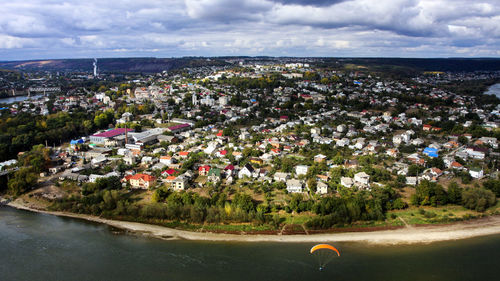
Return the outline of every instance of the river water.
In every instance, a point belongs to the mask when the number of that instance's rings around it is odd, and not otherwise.
[[[487,91],[484,94],[496,95],[499,99],[500,97],[500,83],[496,83],[498,84],[495,84],[489,87]]]
[[[44,96],[42,95],[35,95],[30,97],[26,96],[20,96],[4,98],[0,98],[0,104],[10,104],[23,101],[28,99],[29,98],[34,99]]]
[[[247,243],[225,242],[200,242],[177,240],[168,241],[119,233],[107,226],[70,218],[65,218],[17,210],[7,207],[0,207],[0,280],[260,280],[477,280],[497,280],[500,257],[500,235],[424,245],[376,246],[360,243],[338,243],[334,245],[341,251],[342,256],[333,260],[323,271],[319,271],[316,260],[308,254],[312,243]]]

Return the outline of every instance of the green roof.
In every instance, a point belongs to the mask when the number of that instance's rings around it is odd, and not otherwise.
[[[217,168],[211,168],[209,171],[208,176],[212,176],[213,175],[219,177],[220,177],[221,173],[221,169]]]

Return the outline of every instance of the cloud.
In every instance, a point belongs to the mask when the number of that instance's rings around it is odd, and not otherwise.
[[[0,5],[0,53],[4,59],[15,59],[98,56],[158,56],[239,55],[314,56],[404,56],[408,57],[443,56],[498,56],[500,48],[500,7],[497,0],[335,0],[331,1],[321,0],[153,0],[142,1],[126,0],[109,1],[93,0],[79,1],[33,0],[27,1],[11,0]]]

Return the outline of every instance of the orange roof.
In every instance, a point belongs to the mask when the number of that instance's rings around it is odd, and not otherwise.
[[[181,151],[180,153],[179,151],[179,155],[184,156],[186,156],[190,153],[186,151]]]
[[[174,176],[169,176],[165,179],[170,180],[174,180],[177,178]]]
[[[153,176],[145,174],[136,174],[132,176],[128,179],[140,180],[138,179],[144,179],[142,180],[146,181],[150,182],[155,180],[156,178]]]

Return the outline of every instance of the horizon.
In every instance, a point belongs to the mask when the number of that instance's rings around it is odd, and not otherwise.
[[[6,61],[105,58],[153,57],[160,58],[245,56],[298,57],[379,58],[500,58],[500,9],[496,0],[382,0],[378,1],[356,0],[251,0],[237,1],[225,0],[113,1],[104,3],[94,0],[84,1],[33,0],[28,3],[16,0],[1,5],[0,10],[4,16],[0,20],[0,61]]]
[[[500,60],[500,57],[388,57],[365,57],[361,56],[357,57],[313,56],[306,57],[304,56],[272,56],[264,55],[248,56],[242,55],[226,56],[222,55],[220,56],[182,56],[164,57],[140,56],[118,57],[79,57],[43,58],[31,59],[9,60],[0,60],[0,62],[7,62],[40,61],[72,60],[91,60],[95,59],[99,60],[116,59],[184,59],[182,58],[190,59],[194,59],[198,58],[203,59],[213,59],[236,58],[247,58],[254,59],[258,58],[281,59],[295,59],[336,59],[406,59],[410,60],[414,59],[419,60]]]

